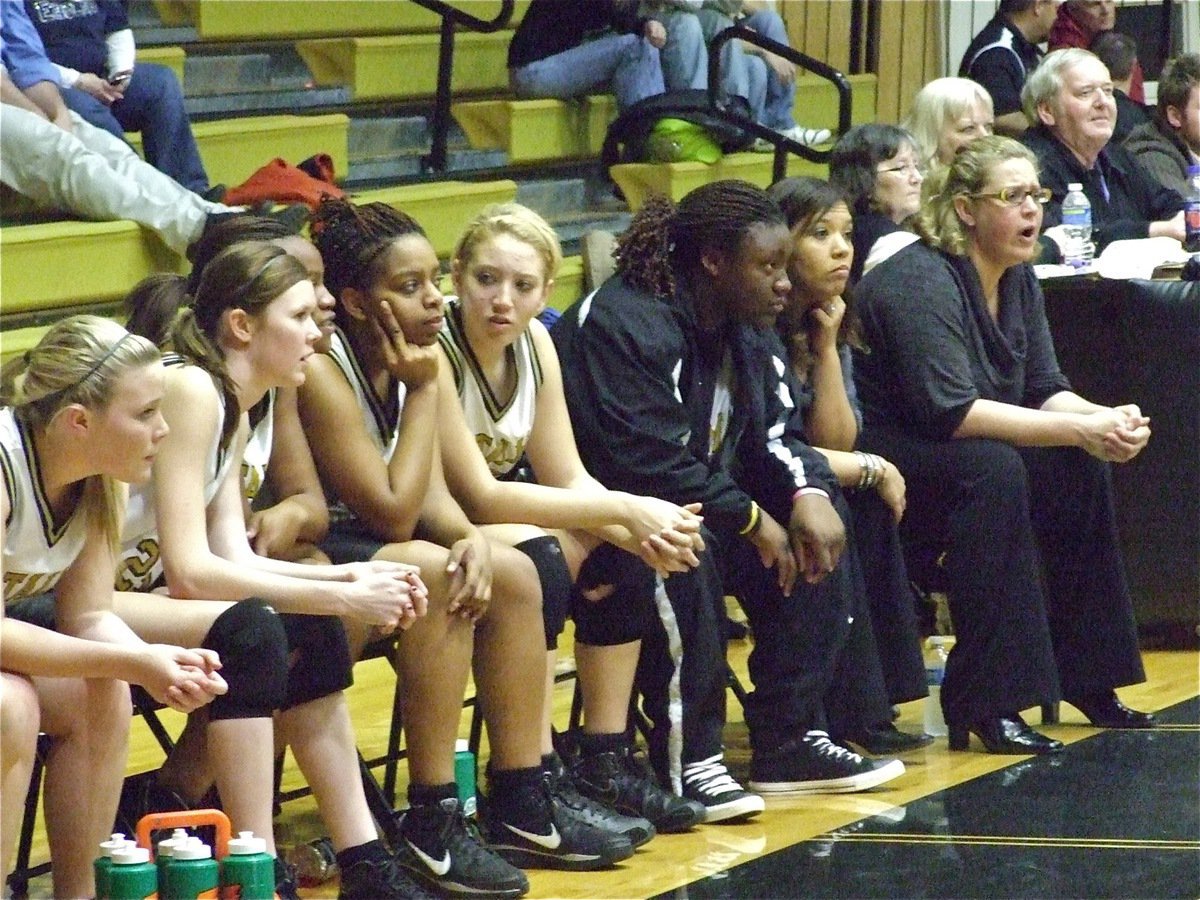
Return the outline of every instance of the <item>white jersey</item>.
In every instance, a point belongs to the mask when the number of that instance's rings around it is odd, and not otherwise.
[[[161,580],[163,572],[157,533],[155,487],[152,479],[144,484],[131,486],[121,542],[121,557],[118,562],[115,588],[122,591],[141,591],[150,589]],[[203,489],[204,502],[206,506],[212,501],[234,462],[234,453],[219,447],[226,411],[221,393],[218,388],[219,413],[212,441],[207,451],[205,469],[207,475]],[[178,356],[169,354],[163,359],[166,366],[180,366],[188,364]]]
[[[267,467],[271,456],[273,441],[273,420],[276,389],[271,388],[256,409],[251,411],[252,424],[241,462],[241,477],[243,493],[247,501],[252,503],[265,483]],[[261,413],[256,420],[255,413]]]
[[[528,329],[506,350],[509,365],[516,371],[516,383],[512,394],[505,402],[496,397],[471,348],[463,327],[461,307],[456,297],[447,300],[447,313],[439,340],[451,364],[459,397],[467,423],[493,475],[498,478],[506,475],[521,461],[534,424],[538,392],[543,380],[542,366],[531,333]]]
[[[355,396],[368,435],[386,463],[390,461],[395,451],[399,436],[399,422],[406,396],[406,386],[396,379],[394,392],[382,400],[378,398],[343,332],[339,328],[331,337],[331,345],[328,355],[346,378]],[[344,521],[355,518],[353,511],[331,494],[329,504],[330,513],[333,521]]]
[[[75,511],[64,521],[55,521],[44,491],[39,464],[30,432],[10,407],[0,408],[0,465],[10,502],[10,512],[5,524],[3,555],[3,601],[6,603],[50,591],[84,548],[87,537],[86,518]]]

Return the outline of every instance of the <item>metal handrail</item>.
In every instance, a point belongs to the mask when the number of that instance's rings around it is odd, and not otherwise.
[[[841,72],[825,63],[786,45],[770,39],[742,25],[736,24],[715,35],[709,46],[708,85],[708,100],[711,112],[732,123],[741,127],[748,133],[770,142],[774,147],[773,181],[780,181],[786,175],[786,157],[789,151],[813,162],[826,162],[832,153],[826,150],[816,150],[784,136],[731,109],[725,108],[720,102],[720,59],[722,47],[731,40],[740,39],[776,54],[832,83],[838,93],[838,134],[844,134],[851,126],[851,85]]]
[[[450,122],[451,85],[453,67],[455,27],[460,26],[466,29],[486,33],[493,32],[505,27],[511,20],[515,0],[499,0],[500,8],[496,16],[489,20],[482,19],[440,0],[411,0],[441,17],[436,98],[431,125],[431,152],[421,160],[424,173],[445,173],[447,162],[447,147]]]

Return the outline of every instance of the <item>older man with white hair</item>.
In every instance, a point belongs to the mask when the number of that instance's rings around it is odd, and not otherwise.
[[[1021,139],[1039,157],[1041,183],[1052,190],[1052,198],[1045,208],[1044,230],[1061,223],[1061,205],[1070,183],[1079,182],[1092,206],[1093,238],[1099,251],[1113,240],[1165,236],[1184,239],[1183,198],[1175,191],[1158,183],[1130,153],[1111,141],[1116,118],[1113,82],[1107,69],[1093,53],[1071,47],[1048,54],[1026,82],[1021,95],[1025,114],[1033,126]]]

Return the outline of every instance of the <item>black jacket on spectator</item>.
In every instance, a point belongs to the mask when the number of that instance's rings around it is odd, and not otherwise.
[[[1028,41],[1003,15],[996,15],[973,39],[964,54],[958,76],[970,78],[983,86],[991,96],[995,115],[1000,116],[1020,111],[1022,107],[1020,95],[1027,76],[1038,64],[1042,55],[1040,49]]]
[[[1183,199],[1177,192],[1158,183],[1126,149],[1111,141],[1101,152],[1093,168],[1087,171],[1070,150],[1049,132],[1045,126],[1040,125],[1027,131],[1021,139],[1039,159],[1041,184],[1052,189],[1053,196],[1044,208],[1043,230],[1061,223],[1061,207],[1069,183],[1079,182],[1092,207],[1093,237],[1098,252],[1114,240],[1147,238],[1149,222],[1170,219],[1183,208]]]

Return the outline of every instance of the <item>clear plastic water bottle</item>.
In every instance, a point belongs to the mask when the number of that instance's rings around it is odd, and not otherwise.
[[[1061,218],[1066,231],[1067,245],[1063,252],[1063,263],[1078,269],[1089,266],[1093,258],[1094,248],[1092,241],[1092,212],[1090,202],[1084,193],[1080,183],[1070,183],[1061,208]]]
[[[945,736],[948,732],[940,700],[940,691],[944,677],[949,645],[953,639],[945,636],[936,635],[930,637],[927,642],[925,658],[925,667],[928,692],[924,709],[924,732],[934,736]]]
[[[302,887],[314,887],[328,882],[338,874],[338,867],[332,841],[327,837],[321,837],[305,843],[294,846],[287,854],[287,862],[295,867],[297,879]]]
[[[1188,167],[1188,189],[1184,204],[1185,236],[1183,248],[1186,252],[1195,254],[1200,252],[1200,165],[1193,165]]]

